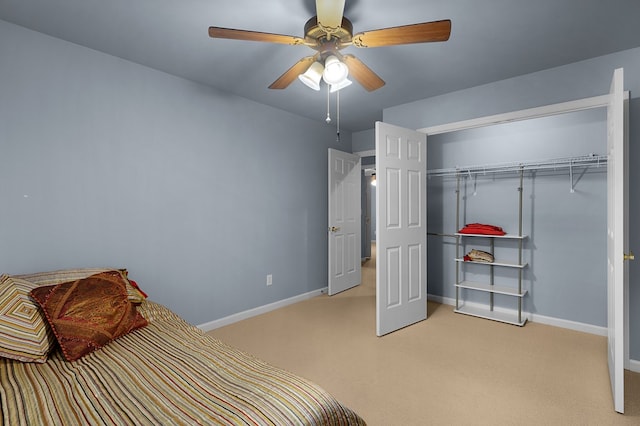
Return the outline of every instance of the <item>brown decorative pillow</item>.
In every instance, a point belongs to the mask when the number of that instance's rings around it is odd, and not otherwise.
[[[109,271],[96,274],[85,278],[49,286],[39,287],[31,291],[31,296],[42,308],[67,361],[74,361],[120,337],[136,329],[147,325],[147,321],[137,312],[135,305],[128,300],[127,290],[125,279],[119,271]]]

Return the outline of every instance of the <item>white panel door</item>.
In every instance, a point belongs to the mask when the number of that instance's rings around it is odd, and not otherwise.
[[[361,168],[359,156],[329,148],[328,160],[328,269],[329,275],[328,294],[333,295],[358,285],[361,283]]]
[[[426,248],[426,134],[384,123],[376,122],[376,181],[377,249],[376,292],[377,314],[377,335],[381,336],[427,318]]]
[[[608,211],[607,218],[607,259],[608,275],[607,279],[608,309],[608,363],[615,410],[624,414],[624,365],[625,343],[625,288],[628,283],[628,268],[625,254],[628,249],[627,229],[628,203],[628,145],[625,135],[624,110],[623,69],[616,69],[611,85],[609,106],[607,112],[608,131],[607,138],[608,163],[607,176]]]

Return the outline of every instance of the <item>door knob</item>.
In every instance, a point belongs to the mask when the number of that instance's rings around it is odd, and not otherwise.
[[[633,251],[629,251],[631,252],[628,254],[624,254],[624,260],[631,260],[631,261],[635,260],[635,257]]]
[[[332,232],[338,232],[340,229],[340,227],[337,227],[333,226],[328,229]]]

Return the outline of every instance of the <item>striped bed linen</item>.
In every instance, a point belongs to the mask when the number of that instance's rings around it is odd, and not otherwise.
[[[0,419],[4,425],[185,425],[365,425],[363,419],[339,402],[316,384],[269,364],[213,338],[185,321],[164,306],[145,300],[138,309],[149,322],[147,327],[137,330],[74,362],[66,362],[57,348],[45,364],[21,362],[0,357]]]

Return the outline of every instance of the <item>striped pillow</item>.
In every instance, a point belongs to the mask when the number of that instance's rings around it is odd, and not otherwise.
[[[39,286],[29,281],[6,275],[1,275],[0,280],[0,356],[24,362],[37,362],[42,363],[46,362],[49,353],[56,341],[55,337],[39,307],[29,296],[29,292]]]
[[[125,279],[128,297],[131,302],[139,304],[147,297],[129,283],[127,269],[105,268],[80,268],[78,269],[69,269],[21,275],[14,275],[13,277],[29,281],[39,286],[58,285],[66,282],[80,280],[96,274],[116,270],[120,272]]]

